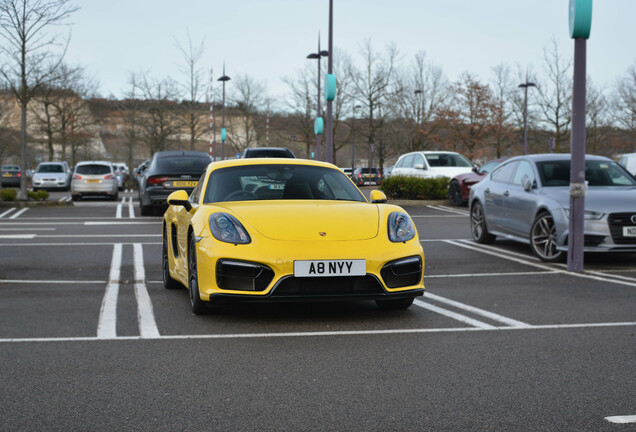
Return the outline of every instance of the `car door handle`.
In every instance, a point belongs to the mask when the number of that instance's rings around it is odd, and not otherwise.
[[[508,197],[510,195],[509,191],[506,191],[502,194],[506,197]]]
[[[490,193],[490,189],[488,187],[484,192],[484,193],[489,194]]]

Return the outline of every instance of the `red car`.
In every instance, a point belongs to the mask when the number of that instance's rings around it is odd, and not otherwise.
[[[491,171],[506,159],[506,158],[489,161],[479,168],[475,167],[472,172],[458,175],[451,179],[449,186],[449,198],[451,205],[458,206],[463,206],[467,205],[469,197],[470,189],[473,185],[479,182]]]

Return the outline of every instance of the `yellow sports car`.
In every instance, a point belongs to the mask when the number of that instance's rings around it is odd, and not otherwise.
[[[163,217],[163,246],[162,261],[164,286],[171,290],[185,285],[189,290],[192,309],[195,314],[205,313],[210,306],[229,301],[320,300],[324,299],[343,300],[360,299],[375,300],[379,308],[408,309],[415,297],[423,294],[424,255],[415,226],[407,213],[400,207],[386,203],[386,196],[380,191],[372,191],[370,203],[348,177],[333,164],[299,159],[260,159],[256,158],[214,162],[209,165],[189,197],[184,190],[174,191],[167,199],[169,206]]]

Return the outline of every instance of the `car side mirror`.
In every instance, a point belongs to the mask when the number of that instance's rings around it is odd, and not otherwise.
[[[530,178],[529,177],[524,175],[524,176],[522,179],[522,185],[525,191],[528,192],[533,188],[534,182],[530,180]]]
[[[473,172],[478,173],[479,173],[479,166],[475,165],[473,165],[472,170]]]
[[[387,202],[387,198],[385,194],[382,191],[378,190],[372,190],[370,194],[370,197],[371,203],[385,203]]]
[[[419,164],[415,164],[414,167],[416,169],[422,170],[426,170],[425,166],[423,165],[425,164],[417,163]]]
[[[188,212],[192,209],[192,205],[188,199],[188,193],[184,190],[179,190],[170,194],[167,199],[167,203],[170,205],[179,206],[183,206]]]

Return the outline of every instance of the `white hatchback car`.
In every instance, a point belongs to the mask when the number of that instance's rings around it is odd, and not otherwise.
[[[400,175],[427,178],[445,177],[452,178],[460,174],[472,172],[473,164],[464,156],[456,152],[444,151],[417,151],[401,155],[398,159],[391,173],[391,177]]]

